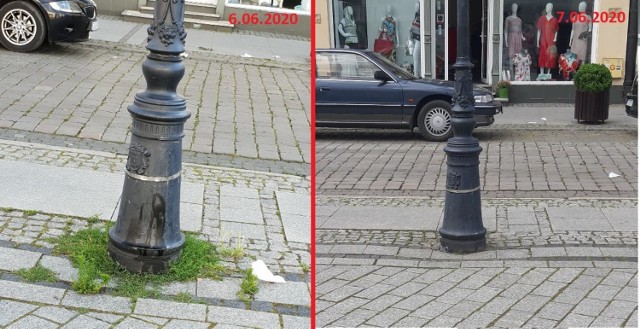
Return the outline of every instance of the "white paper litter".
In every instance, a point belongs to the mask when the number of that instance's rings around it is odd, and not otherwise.
[[[255,57],[247,53],[245,53],[242,55],[240,56],[246,58],[250,58]]]
[[[285,283],[285,279],[280,276],[273,275],[266,265],[263,260],[256,260],[258,261],[252,262],[252,266],[253,274],[256,275],[259,280],[268,282],[281,283]]]
[[[613,172],[610,172],[608,176],[609,178],[613,178],[621,176]]]
[[[528,124],[535,124],[538,122],[528,122]]]
[[[275,55],[272,57],[276,60],[280,58],[280,56],[276,55]]]
[[[184,52],[180,54],[181,57],[186,58],[189,56],[188,53]]]
[[[548,119],[544,118],[541,118],[541,120],[546,121]]]

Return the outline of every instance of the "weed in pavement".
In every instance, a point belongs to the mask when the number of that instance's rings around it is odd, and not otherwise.
[[[179,260],[172,264],[168,272],[161,274],[149,274],[131,273],[115,263],[108,254],[107,250],[108,240],[108,229],[114,224],[109,222],[106,228],[91,228],[72,233],[67,233],[53,240],[55,246],[53,250],[54,254],[67,255],[74,266],[78,268],[78,280],[71,284],[76,292],[88,294],[100,292],[112,279],[116,284],[113,289],[115,294],[135,298],[160,296],[159,285],[170,282],[194,280],[199,277],[205,277],[219,279],[221,274],[226,274],[225,269],[219,263],[219,254],[215,246],[205,241],[199,240],[192,235],[186,233],[184,246]]]
[[[28,282],[56,282],[56,277],[54,272],[40,265],[36,265],[36,266],[28,269],[24,268],[17,271],[17,275]]]
[[[255,295],[258,291],[258,278],[253,273],[251,267],[245,271],[245,276],[242,281],[240,287],[240,291],[238,291],[237,295],[239,299],[248,304],[253,300]]]

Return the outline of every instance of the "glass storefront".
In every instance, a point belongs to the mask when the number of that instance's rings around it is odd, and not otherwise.
[[[339,48],[367,49],[375,51],[404,68],[411,73],[418,72],[421,58],[420,51],[421,44],[420,39],[420,2],[415,0],[333,0],[333,9],[335,40],[335,46]]]
[[[580,64],[589,62],[592,42],[592,25],[593,1],[566,0],[554,2],[550,2],[543,0],[522,0],[518,1],[505,1],[502,16],[503,25],[502,44],[502,66],[501,79],[515,81],[570,81]]]

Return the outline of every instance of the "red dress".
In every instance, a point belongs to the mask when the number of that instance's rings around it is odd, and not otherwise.
[[[538,67],[543,68],[557,68],[557,49],[554,40],[555,33],[559,30],[559,26],[557,18],[553,17],[548,20],[546,15],[539,18],[537,24],[537,28],[540,33],[540,42],[538,62]]]

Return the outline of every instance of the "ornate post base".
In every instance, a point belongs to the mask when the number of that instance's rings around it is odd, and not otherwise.
[[[148,30],[149,36],[147,48],[151,52],[143,63],[142,70],[147,83],[147,90],[136,94],[133,104],[128,107],[133,121],[131,131],[132,135],[126,167],[123,191],[116,226],[110,230],[108,250],[111,258],[129,271],[140,273],[144,272],[159,273],[167,271],[171,263],[178,259],[185,239],[180,230],[180,199],[182,152],[182,139],[184,135],[184,124],[191,114],[186,108],[186,100],[175,92],[185,70],[180,55],[184,50],[185,33],[183,23],[184,0],[158,0],[156,4],[154,20]]]

